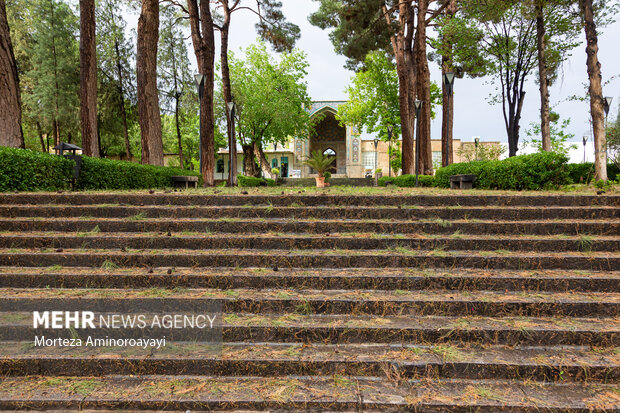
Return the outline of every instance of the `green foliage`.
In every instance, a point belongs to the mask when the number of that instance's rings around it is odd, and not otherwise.
[[[577,164],[567,164],[566,167],[567,171],[572,182],[576,184],[581,183],[586,184],[590,184],[594,176],[594,163],[579,163]],[[617,165],[611,163],[607,165],[607,171],[608,179],[611,181],[617,180],[619,177],[620,171]]]
[[[326,170],[323,174],[323,178],[324,176],[326,183],[331,177],[331,172],[327,171]]]
[[[128,137],[132,137],[129,131],[133,125],[137,125],[136,91],[135,86],[136,76],[133,63],[135,53],[132,38],[126,35],[126,28],[127,24],[123,17],[123,7],[126,0],[101,0],[96,3],[98,86],[98,123],[100,142],[100,152],[102,156],[118,156],[125,159],[129,159],[124,139],[125,127],[127,127]],[[133,136],[133,146],[130,138],[129,150],[132,158],[136,155],[139,159],[141,153],[139,136]],[[126,126],[123,120],[123,110],[127,121]]]
[[[85,190],[118,189],[143,189],[171,187],[171,176],[200,176],[199,172],[195,172],[173,168],[139,164],[130,162],[88,157],[82,157],[82,166],[79,178],[76,183],[76,189]]]
[[[239,141],[242,145],[256,144],[262,147],[276,143],[282,146],[287,143],[291,136],[306,136],[312,120],[303,107],[309,107],[311,103],[305,80],[309,64],[305,53],[298,50],[282,54],[278,61],[268,53],[266,43],[259,42],[244,49],[245,59],[240,59],[229,53],[230,74],[232,91],[237,105],[237,129]],[[220,123],[225,124],[225,116],[222,111]],[[224,103],[216,105],[223,108]]]
[[[560,116],[556,113],[551,112],[550,117],[551,151],[568,156],[570,151],[578,148],[577,144],[568,144],[568,142],[574,139],[574,134],[566,132],[570,125],[570,119],[565,119],[560,122]],[[531,146],[540,152],[543,151],[542,144],[542,139],[538,139],[541,135],[541,127],[539,123],[534,122],[530,124],[531,128],[525,131],[529,139],[522,142],[523,147]]]
[[[329,169],[331,165],[335,160],[336,158],[325,155],[319,151],[315,149],[312,153],[310,157],[304,161],[304,165],[309,166],[317,171],[319,177],[324,177],[325,172]]]
[[[411,175],[406,174],[395,177],[383,177],[378,180],[379,186],[386,186],[388,182],[398,187],[415,187],[416,175]],[[428,175],[418,175],[418,187],[431,187],[435,186],[435,177]]]
[[[67,187],[69,178],[73,173],[74,162],[63,157],[35,151],[4,147],[0,146],[0,192],[13,191],[60,190]]]
[[[358,71],[352,79],[352,85],[348,86],[346,90],[348,97],[347,102],[339,106],[337,118],[341,123],[358,126],[365,129],[367,133],[378,135],[381,140],[388,141],[387,127],[391,125],[394,127],[392,140],[397,140],[400,135],[400,111],[398,83],[398,77],[395,64],[392,58],[383,51],[373,51],[366,56],[362,70]],[[441,88],[436,83],[431,82],[431,117],[435,117],[434,106],[441,104],[442,96]]]
[[[239,187],[258,187],[262,185],[260,184],[265,184],[270,187],[276,186],[275,180],[267,178],[267,179],[256,177],[250,177],[242,175],[238,175],[238,183]]]
[[[454,164],[437,170],[435,177],[437,187],[450,187],[450,176],[461,174],[473,174],[478,175],[473,187],[484,189],[517,190],[538,190],[559,187],[570,183],[569,173],[566,167],[567,157],[563,155],[549,152],[517,156],[498,161],[478,161]]]
[[[22,75],[24,114],[25,120],[40,129],[40,134],[51,135],[58,130],[60,140],[68,142],[79,135],[79,62],[77,37],[78,29],[78,18],[67,3],[59,0],[37,0],[33,2],[25,2],[22,6],[29,10],[32,20],[31,33],[25,50],[18,53],[22,57],[25,53],[28,57],[28,71]],[[18,61],[18,66],[23,63]]]
[[[272,171],[272,174],[278,175],[280,174],[280,170],[277,168],[272,168],[271,173]]]

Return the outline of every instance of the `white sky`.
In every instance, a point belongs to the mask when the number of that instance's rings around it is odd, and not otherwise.
[[[284,13],[288,20],[301,27],[301,38],[296,46],[306,52],[310,63],[308,82],[309,93],[313,100],[346,100],[344,90],[353,73],[344,68],[345,58],[335,53],[327,32],[308,23],[308,16],[318,9],[319,2],[308,0],[282,0]],[[507,141],[501,105],[489,105],[486,99],[489,93],[493,91],[493,86],[489,84],[489,78],[474,79],[464,78],[455,81],[455,124],[454,128],[455,138],[470,140],[479,135],[482,140],[492,140]],[[567,97],[577,94],[582,95],[587,77],[585,62],[585,39],[582,34],[583,44],[576,48],[569,59],[564,65],[561,77],[551,89],[551,102],[554,111],[558,112],[563,118],[571,118],[570,133],[574,134],[580,148],[570,154],[573,162],[583,161],[582,135],[589,135],[588,103],[566,101]],[[601,63],[604,83],[620,72],[620,56],[616,42],[620,39],[620,23],[616,22],[599,33],[599,59]],[[255,29],[256,17],[251,12],[239,11],[233,15],[230,38],[230,49],[236,51],[254,42],[257,37]],[[534,80],[537,75],[535,70],[529,79],[521,123],[521,140],[531,123],[538,120],[540,109],[538,87]],[[620,99],[620,80],[614,79],[604,89],[604,95],[614,97],[609,119],[618,114],[618,103]],[[440,84],[441,72],[437,64],[430,62],[431,79]],[[440,138],[441,125],[439,116],[432,124],[432,138]],[[586,150],[589,161],[593,160],[593,143],[590,137]],[[132,29],[137,23],[137,16],[127,16]],[[190,44],[190,61],[195,61]]]

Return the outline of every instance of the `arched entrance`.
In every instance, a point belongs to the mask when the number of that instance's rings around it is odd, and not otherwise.
[[[315,127],[315,133],[310,136],[310,153],[317,151],[329,156],[333,156],[336,160],[332,164],[330,171],[332,175],[346,175],[346,128],[340,125],[339,121],[335,117],[335,112],[329,107],[327,107],[314,116],[322,116],[321,120]],[[314,175],[315,171],[309,171]]]

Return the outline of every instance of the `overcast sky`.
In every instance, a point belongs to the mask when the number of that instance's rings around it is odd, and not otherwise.
[[[306,52],[310,63],[308,82],[309,93],[313,100],[346,100],[345,88],[349,83],[353,73],[344,68],[345,58],[335,53],[327,32],[308,23],[308,16],[318,9],[318,2],[310,0],[282,0],[284,13],[288,20],[301,27],[301,38],[296,46]],[[501,105],[490,105],[486,99],[493,88],[488,78],[474,79],[465,78],[455,80],[455,121],[454,131],[455,137],[470,141],[475,136],[480,136],[482,140],[494,140],[507,141]],[[585,40],[582,34],[583,44],[576,48],[564,66],[560,79],[550,90],[552,108],[564,118],[571,118],[570,132],[575,134],[575,141],[579,141],[579,150],[570,154],[574,161],[583,160],[582,135],[589,135],[588,103],[565,101],[569,96],[584,93],[584,84],[587,80],[585,61]],[[602,65],[603,80],[607,81],[620,72],[620,58],[618,43],[620,36],[620,23],[616,22],[599,33],[599,59]],[[256,17],[248,11],[235,12],[231,28],[230,49],[235,51],[252,43],[257,37],[255,29]],[[521,124],[521,140],[525,135],[525,130],[529,128],[530,123],[538,120],[540,109],[538,87],[534,80],[537,75],[534,71],[528,83]],[[614,79],[604,89],[604,95],[614,97],[610,117],[616,117],[620,95],[620,80]],[[430,62],[431,78],[440,85],[441,73],[437,64]],[[432,123],[432,138],[439,138],[441,131],[440,117]],[[588,144],[588,157],[592,160],[593,146],[591,137]],[[195,60],[190,48],[190,59]]]

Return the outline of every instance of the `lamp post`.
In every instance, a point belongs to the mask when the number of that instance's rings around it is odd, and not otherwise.
[[[389,125],[387,126],[388,138],[388,169],[389,173],[388,176],[391,177],[391,141],[393,134],[393,125]]]
[[[446,143],[445,141],[446,149],[445,151],[446,157],[445,165],[448,166],[450,163],[450,154],[451,150],[450,146],[451,140],[451,133],[450,110],[450,103],[453,93],[453,88],[455,77],[455,72],[446,72],[444,75],[444,82],[446,87],[447,97],[447,109],[446,132]]]
[[[235,123],[236,105],[234,101],[226,103],[229,113],[231,125],[229,133],[228,141],[229,151],[229,169],[228,186],[237,186],[237,157],[235,133]]]
[[[198,92],[199,100],[199,169],[202,176],[202,168],[203,164],[202,153],[202,129],[203,124],[202,113],[203,98],[204,88],[204,80],[205,76],[199,73],[194,76]]]
[[[583,163],[586,163],[586,145],[589,137],[586,135],[585,134],[582,138],[583,142],[584,152],[584,158]]]
[[[421,107],[422,109],[423,102],[417,99],[415,99],[414,106],[416,114],[416,129],[415,158],[415,169],[416,177],[415,186],[418,187],[419,163],[419,153],[420,145],[419,141],[420,135],[420,126],[419,122]]]
[[[479,158],[479,148],[480,138],[475,138],[474,140],[475,144],[475,148],[476,160],[480,159]]]

